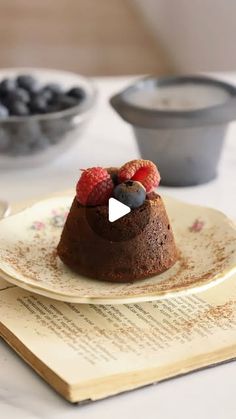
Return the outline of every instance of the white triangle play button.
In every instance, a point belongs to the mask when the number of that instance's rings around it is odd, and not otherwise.
[[[109,219],[110,222],[113,222],[124,216],[130,212],[131,211],[130,207],[122,203],[114,198],[110,198],[109,201],[108,209]]]

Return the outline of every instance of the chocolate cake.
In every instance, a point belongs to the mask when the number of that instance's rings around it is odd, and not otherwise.
[[[131,282],[149,277],[160,273],[168,269],[176,262],[178,255],[171,226],[161,197],[152,190],[160,183],[160,175],[157,168],[152,162],[145,160],[134,160],[127,163],[119,169],[113,168],[107,169],[96,167],[84,170],[77,184],[75,197],[66,221],[57,250],[60,258],[69,268],[85,277],[114,282]],[[109,222],[109,210],[108,203],[111,196],[130,207],[131,212],[113,222]]]
[[[128,282],[138,280],[158,274],[170,268],[177,261],[177,252],[171,227],[161,196],[153,193],[150,198],[145,200],[142,206],[133,210],[129,214],[113,223],[108,222],[108,206],[90,207],[86,210],[75,198],[62,233],[61,239],[58,248],[58,254],[62,261],[74,271],[87,277],[116,282]],[[107,234],[100,235],[91,227],[92,223],[102,225]],[[146,225],[140,230],[139,225]]]

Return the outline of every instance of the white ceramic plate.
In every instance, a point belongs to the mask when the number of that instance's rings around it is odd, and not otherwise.
[[[216,210],[204,207],[190,205],[168,197],[164,198],[165,205],[171,221],[177,244],[181,254],[179,261],[170,269],[160,275],[134,283],[118,284],[94,280],[75,274],[64,265],[57,256],[56,248],[66,216],[72,201],[72,197],[65,196],[53,198],[39,202],[25,210],[0,222],[0,267],[2,278],[14,284],[33,292],[55,299],[70,302],[100,304],[113,304],[155,300],[189,294],[203,290],[224,280],[236,271],[236,229],[232,222],[223,214]]]

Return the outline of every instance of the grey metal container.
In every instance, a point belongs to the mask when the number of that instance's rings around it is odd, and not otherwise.
[[[229,122],[236,119],[236,87],[225,82],[202,76],[184,76],[180,77],[168,77],[159,79],[155,77],[149,77],[140,80],[120,93],[111,98],[110,103],[122,118],[132,125],[142,157],[154,161],[160,170],[163,185],[176,186],[184,186],[195,185],[207,182],[215,178],[217,174],[217,170],[225,135]],[[190,110],[158,110],[135,104],[130,101],[130,96],[137,91],[141,92],[149,89],[160,89],[165,86],[182,85],[190,84],[198,86],[214,86],[226,93],[226,100],[216,105]]]

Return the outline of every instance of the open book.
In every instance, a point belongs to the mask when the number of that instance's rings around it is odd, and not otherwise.
[[[65,398],[71,402],[79,402],[98,399],[136,388],[234,358],[236,354],[236,275],[203,293],[186,297],[140,304],[110,305],[82,305],[59,302],[36,295],[0,280],[0,334],[28,364]]]

